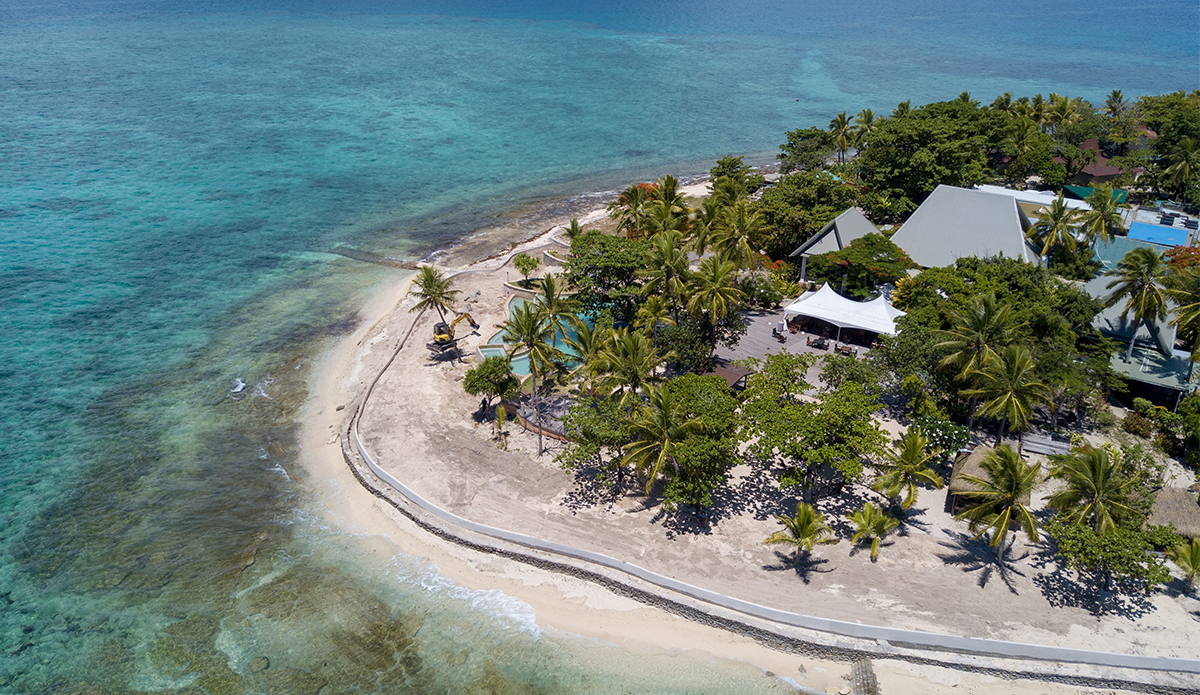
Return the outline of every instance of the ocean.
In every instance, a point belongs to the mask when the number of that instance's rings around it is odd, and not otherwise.
[[[363,559],[350,539],[319,525],[303,500],[308,479],[297,457],[296,426],[317,357],[353,327],[357,308],[399,272],[330,253],[340,245],[397,258],[428,258],[503,215],[668,174],[696,175],[725,153],[767,163],[788,129],[825,125],[837,111],[888,113],[897,102],[1056,92],[1100,101],[1114,87],[1129,96],[1200,87],[1199,6],[1175,0],[1133,6],[1116,2],[779,2],[509,2],[9,0],[0,5],[0,605],[0,692],[202,691],[345,692],[781,692],[786,683],[714,661],[632,657],[614,646],[588,644],[609,657],[582,660],[573,637],[542,632],[528,607],[511,597],[459,588],[416,558]],[[262,675],[251,673],[251,658],[268,650],[289,655]]]

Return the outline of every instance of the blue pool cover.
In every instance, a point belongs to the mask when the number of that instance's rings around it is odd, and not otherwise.
[[[1188,232],[1186,229],[1136,222],[1132,222],[1128,232],[1128,238],[1169,246],[1186,245]]]

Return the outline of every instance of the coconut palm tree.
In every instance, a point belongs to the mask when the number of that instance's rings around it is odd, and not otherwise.
[[[572,373],[583,378],[582,390],[587,393],[594,393],[595,389],[594,379],[603,372],[601,356],[604,351],[611,336],[611,331],[607,329],[598,329],[584,319],[572,314],[568,316],[573,335],[568,335],[564,340],[576,353],[580,361]]]
[[[652,237],[667,231],[686,232],[691,222],[687,211],[678,208],[663,200],[653,200],[645,206],[644,230],[646,235]]]
[[[1014,344],[1006,347],[997,355],[989,357],[975,375],[975,387],[964,391],[965,395],[983,400],[976,412],[975,417],[1000,417],[997,441],[998,446],[1002,438],[1005,424],[1009,424],[1010,431],[1022,432],[1028,428],[1033,412],[1033,405],[1048,400],[1047,387],[1037,379],[1037,365],[1026,347]]]
[[[649,494],[656,480],[668,469],[678,472],[679,467],[675,455],[677,445],[689,437],[704,432],[704,425],[697,419],[687,419],[681,407],[674,401],[669,388],[664,385],[660,387],[646,386],[647,402],[633,419],[630,429],[635,439],[626,449],[624,463],[632,466],[645,479],[645,493]]]
[[[419,270],[407,295],[416,297],[420,300],[409,310],[410,313],[431,308],[436,310],[441,321],[445,322],[445,313],[454,311],[459,291],[451,289],[452,279],[444,276],[440,270],[428,265],[423,265]]]
[[[697,271],[691,276],[689,284],[690,296],[687,309],[695,315],[706,315],[711,326],[716,327],[719,322],[739,307],[746,295],[736,286],[736,266],[732,263],[712,257],[702,260]]]
[[[1124,300],[1125,304],[1119,318],[1124,322],[1131,312],[1134,318],[1134,333],[1130,338],[1125,361],[1130,362],[1137,330],[1141,323],[1165,319],[1167,312],[1166,296],[1164,290],[1167,268],[1162,255],[1146,247],[1138,247],[1127,252],[1117,266],[1105,274],[1114,278],[1105,288],[1111,291],[1105,303],[1105,307],[1112,307]]]
[[[867,143],[871,135],[880,128],[885,120],[881,117],[877,117],[871,109],[865,109],[855,116],[854,135],[855,141],[864,145]]]
[[[1081,118],[1079,110],[1081,103],[1081,98],[1072,99],[1052,93],[1047,112],[1047,118],[1050,124],[1057,128],[1077,123]]]
[[[708,251],[716,234],[717,224],[724,206],[713,196],[703,199],[699,208],[693,209],[693,219],[690,227],[692,235],[689,241],[689,245],[693,251],[702,256]]]
[[[712,244],[717,256],[723,260],[732,262],[740,270],[752,270],[761,266],[764,256],[758,249],[765,224],[760,213],[749,205],[746,200],[740,200],[725,208],[718,220],[716,234]]]
[[[1042,134],[1036,123],[1028,117],[1021,116],[1014,120],[1008,130],[1003,142],[1013,150],[1016,156],[1026,155],[1036,149],[1040,143]],[[1018,172],[1023,174],[1026,172]]]
[[[1103,113],[1111,118],[1119,118],[1125,114],[1131,104],[1125,99],[1121,90],[1113,89],[1104,101]]]
[[[1177,333],[1192,344],[1192,361],[1200,360],[1200,268],[1193,267],[1167,273],[1164,290],[1167,296],[1176,303],[1175,316],[1171,324],[1177,328]]]
[[[764,544],[771,545],[783,544],[794,547],[793,561],[798,567],[803,554],[811,553],[816,545],[838,544],[839,540],[825,521],[824,516],[819,513],[809,504],[800,502],[797,506],[795,515],[791,518],[780,515],[773,515],[777,522],[783,526],[783,530],[777,531],[764,540]]]
[[[658,295],[664,296],[669,300],[674,318],[678,321],[678,311],[684,297],[691,274],[688,255],[684,248],[684,239],[681,232],[670,230],[654,237],[645,256],[645,268],[638,271],[638,275],[647,280],[641,291],[643,297]]]
[[[1028,102],[1026,110],[1026,115],[1038,125],[1040,129],[1044,132],[1049,124],[1048,113],[1050,105],[1041,94],[1036,94],[1033,99]]]
[[[972,104],[973,100],[969,92],[970,91],[964,91],[959,94],[957,101],[968,104]]]
[[[944,480],[928,466],[929,462],[936,459],[942,452],[941,448],[929,449],[929,440],[917,428],[909,428],[902,436],[893,443],[893,447],[885,453],[884,460],[876,466],[881,474],[876,478],[871,487],[894,501],[904,494],[900,508],[906,510],[911,507],[916,500],[918,483],[929,483],[935,489],[943,488]]]
[[[649,184],[634,184],[625,189],[607,208],[609,216],[617,221],[617,231],[624,231],[629,240],[638,240],[642,238],[647,205],[651,199],[650,188]]]
[[[1039,541],[1037,520],[1023,501],[1030,497],[1034,488],[1044,480],[1037,463],[1024,463],[1019,453],[1006,444],[987,453],[980,463],[988,477],[964,475],[962,479],[976,486],[977,490],[965,494],[973,503],[958,513],[955,518],[969,520],[971,532],[978,538],[990,531],[992,536],[990,543],[996,550],[997,563],[1003,560],[1004,542],[1013,524],[1019,527],[1035,543]]]
[[[1076,228],[1080,220],[1079,211],[1066,205],[1062,192],[1049,207],[1041,207],[1038,220],[1029,230],[1026,235],[1030,239],[1041,239],[1042,247],[1041,253],[1043,257],[1048,256],[1054,247],[1063,247],[1074,252],[1076,245]]]
[[[991,109],[1012,115],[1014,105],[1012,92],[1004,92],[1003,94],[995,98],[993,102],[988,106]]]
[[[600,389],[611,395],[620,394],[622,406],[657,379],[654,372],[664,363],[664,358],[659,356],[644,332],[625,328],[611,329],[611,336],[598,358],[600,368],[604,373],[599,384]]]
[[[543,452],[540,405],[540,395],[538,389],[538,377],[547,373],[554,368],[554,363],[561,358],[561,353],[557,348],[550,344],[553,334],[543,314],[533,302],[524,302],[513,306],[510,318],[500,325],[504,332],[503,341],[510,346],[508,354],[510,359],[518,352],[523,351],[528,356],[532,390],[531,396],[538,414],[538,456]]]
[[[551,344],[556,348],[558,335],[566,333],[563,329],[568,323],[576,304],[573,299],[564,294],[564,288],[557,282],[558,278],[555,274],[548,274],[543,277],[538,293],[535,298],[537,307],[552,332]]]
[[[898,103],[891,116],[893,118],[900,118],[908,115],[912,111],[911,100],[905,100],[905,101]]]
[[[682,213],[686,217],[689,209],[685,201],[685,195],[681,192],[678,179],[672,175],[668,175],[658,180],[652,194],[652,200],[664,203],[677,213]]]
[[[1131,506],[1131,488],[1136,478],[1125,475],[1118,462],[1112,460],[1105,449],[1088,447],[1083,449],[1075,449],[1056,464],[1051,476],[1066,481],[1067,487],[1052,496],[1048,502],[1048,506],[1057,510],[1073,523],[1089,523],[1096,534],[1103,534],[1115,527],[1117,522],[1137,513]]]
[[[829,129],[839,154],[839,163],[844,163],[846,153],[850,147],[854,146],[855,142],[855,137],[853,128],[847,114],[843,111],[838,114],[830,123]]]
[[[1200,145],[1191,137],[1182,137],[1167,158],[1168,165],[1164,172],[1168,181],[1176,187],[1177,191],[1181,192],[1184,204],[1188,203],[1188,192],[1200,166]]]
[[[578,221],[578,217],[573,217],[570,222],[569,226],[566,228],[565,235],[567,239],[572,240],[579,236],[582,236],[583,230]]]
[[[1124,234],[1126,229],[1119,210],[1128,206],[1117,202],[1114,196],[1112,187],[1106,184],[1098,187],[1086,198],[1091,210],[1083,212],[1080,218],[1080,230],[1093,246],[1099,241],[1108,242],[1119,234]]]
[[[861,541],[870,541],[872,562],[876,561],[881,540],[898,527],[901,522],[887,514],[870,502],[866,502],[860,510],[851,514],[847,518],[855,526],[856,532],[852,539],[852,544],[856,545]]]
[[[639,308],[632,326],[644,331],[649,335],[653,336],[655,328],[660,325],[675,325],[675,321],[672,317],[671,308],[661,294],[652,294]]]
[[[1200,539],[1194,538],[1177,545],[1168,552],[1168,556],[1179,568],[1184,574],[1189,591],[1194,591],[1200,581]]]
[[[989,293],[975,297],[965,311],[957,312],[950,315],[951,329],[937,333],[941,341],[935,345],[935,349],[951,351],[940,363],[941,368],[951,368],[957,370],[959,379],[963,380],[982,367],[988,358],[999,350],[1017,340],[1021,326],[1016,324],[1010,305],[999,305],[994,293]]]

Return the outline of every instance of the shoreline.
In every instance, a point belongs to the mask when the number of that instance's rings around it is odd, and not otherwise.
[[[524,601],[536,611],[538,625],[640,651],[646,650],[693,651],[752,664],[765,671],[786,675],[806,671],[803,687],[840,687],[844,680],[818,678],[822,674],[849,670],[850,663],[796,655],[763,645],[763,640],[741,635],[725,627],[711,627],[662,609],[619,595],[592,580],[577,579],[558,570],[531,567],[528,560],[515,560],[493,550],[484,553],[463,546],[462,533],[456,542],[437,537],[389,504],[384,504],[348,466],[341,448],[349,443],[343,438],[365,388],[391,356],[404,332],[415,329],[418,317],[399,311],[409,282],[407,278],[376,293],[361,312],[359,328],[328,350],[315,370],[316,380],[302,419],[302,460],[315,478],[333,478],[339,493],[323,499],[327,510],[401,552],[417,556],[453,582],[478,590],[496,590]],[[889,681],[888,692],[910,692],[900,684],[911,680],[912,692],[930,692],[929,683],[973,684],[990,693],[993,680],[998,692],[1021,692],[1015,686],[1025,683],[1040,692],[1078,692],[1076,685],[1050,685],[1063,676],[1029,674],[1037,680],[1009,681],[1015,674],[982,667],[983,673],[973,673],[940,666],[907,663],[876,654],[876,668],[881,681]],[[472,270],[497,270],[496,259],[548,243],[546,231],[467,267]],[[743,625],[752,621],[736,615],[715,617]],[[692,607],[693,611],[714,617],[713,605]],[[665,596],[665,601],[683,606],[685,597]],[[1130,683],[1119,676],[1107,687],[1121,687]],[[606,625],[617,615],[622,626],[617,630]],[[799,642],[820,643],[805,634]],[[1084,679],[1100,686],[1104,679]],[[551,557],[546,565],[562,565]],[[766,633],[781,633],[764,625]]]

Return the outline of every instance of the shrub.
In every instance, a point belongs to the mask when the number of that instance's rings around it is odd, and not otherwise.
[[[1136,436],[1147,439],[1153,436],[1155,432],[1154,424],[1149,420],[1134,412],[1129,412],[1124,419],[1122,427],[1125,431]]]
[[[540,259],[531,257],[524,253],[521,253],[513,259],[514,266],[524,276],[523,287],[529,287],[529,276],[537,269],[540,264]]]
[[[1154,419],[1154,414],[1155,408],[1149,400],[1140,397],[1133,399],[1133,410],[1140,416],[1147,419]]]
[[[947,419],[934,417],[920,417],[915,422],[913,426],[929,439],[931,447],[938,447],[942,449],[946,457],[952,458],[957,451],[965,446],[970,440],[970,431],[965,427],[957,425]]]
[[[739,283],[739,287],[746,295],[748,304],[764,308],[773,308],[778,306],[785,297],[768,277],[754,276],[743,280]]]

